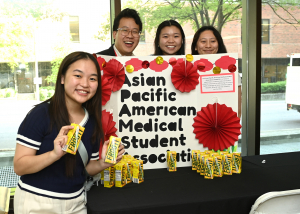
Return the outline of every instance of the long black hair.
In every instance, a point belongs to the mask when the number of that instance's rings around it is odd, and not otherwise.
[[[227,50],[224,44],[222,37],[218,31],[212,26],[202,26],[194,35],[194,37],[191,46],[191,54],[194,55],[199,55],[198,51],[196,50],[195,49],[197,45],[197,43],[202,32],[209,30],[212,31],[218,42],[218,49],[217,53],[227,53]]]
[[[181,26],[177,21],[173,20],[165,20],[167,21],[163,21],[158,27],[156,32],[156,36],[154,42],[154,46],[155,52],[154,50],[154,55],[163,55],[163,53],[160,47],[159,46],[159,42],[160,34],[163,28],[165,27],[174,26],[178,28],[180,30],[182,38],[182,42],[181,47],[175,55],[185,55],[185,35],[183,30]]]
[[[50,102],[49,106],[50,124],[50,130],[57,128],[58,132],[62,126],[70,125],[69,115],[66,104],[65,97],[65,92],[64,85],[60,83],[62,76],[65,76],[68,69],[72,64],[81,59],[90,60],[95,64],[97,70],[98,80],[98,87],[96,92],[94,96],[86,102],[81,105],[85,107],[89,114],[94,116],[95,120],[95,126],[91,140],[93,145],[95,143],[100,143],[100,139],[104,143],[104,138],[101,119],[102,119],[102,115],[101,82],[101,77],[100,68],[96,58],[91,54],[84,52],[73,52],[65,57],[62,62],[59,69],[56,82],[54,95],[49,99],[44,102]],[[73,176],[75,168],[76,160],[76,155],[68,154],[68,152],[65,156],[66,164],[66,175],[69,177]]]

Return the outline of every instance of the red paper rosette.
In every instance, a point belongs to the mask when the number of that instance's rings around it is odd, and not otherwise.
[[[113,121],[113,117],[111,113],[110,113],[105,110],[103,110],[102,113],[102,126],[104,135],[104,139],[105,141],[109,140],[110,135],[111,136],[113,136],[117,137],[116,133],[117,129],[115,127],[116,122]],[[103,142],[100,142],[99,153],[99,159],[101,159],[102,150]]]
[[[200,62],[204,63],[204,67],[205,66],[201,72],[205,72],[211,70],[213,68],[213,64],[209,61],[207,59],[201,58],[201,59],[194,62],[194,66],[197,68],[199,62]]]
[[[215,65],[223,69],[228,69],[228,66],[232,64],[236,64],[236,59],[233,58],[228,56],[223,56],[215,62]]]
[[[106,63],[106,65],[103,69],[103,77],[106,78],[111,85],[111,90],[114,91],[114,92],[119,90],[123,85],[125,81],[125,74],[124,67],[120,62],[115,59],[111,59],[110,61]]]
[[[157,71],[155,72],[160,72],[166,69],[169,65],[169,64],[168,62],[164,60],[162,64],[157,64],[156,59],[154,59],[154,60],[150,62],[150,64],[149,68],[152,70]]]
[[[102,82],[101,80],[102,88],[102,96],[101,94],[102,98],[101,96],[102,100],[102,105],[105,105],[110,98],[112,92],[111,89],[111,85],[108,81],[107,78],[103,77],[102,78]]]
[[[177,89],[182,92],[189,92],[197,87],[195,86],[199,84],[199,75],[197,71],[197,68],[193,66],[194,65],[190,62],[186,61],[186,65],[185,62],[185,61],[178,62],[180,61],[178,60],[177,64],[174,66],[171,74],[171,78],[172,82],[176,89]]]
[[[125,63],[125,67],[128,65],[132,65],[134,67],[134,71],[137,71],[143,68],[142,65],[143,61],[142,61],[137,58],[133,58],[131,59]]]
[[[107,139],[108,141],[110,136],[114,136],[117,137],[116,133],[117,129],[115,127],[116,122],[113,121],[113,115],[105,110],[103,110],[102,113],[102,125],[104,136],[105,142]]]
[[[194,131],[193,131],[196,135],[196,137],[203,146],[216,151],[221,150],[227,149],[228,147],[233,146],[236,141],[238,141],[238,137],[241,133],[240,131],[241,127],[240,122],[240,118],[237,117],[237,113],[233,111],[231,107],[228,107],[224,104],[214,103],[216,104],[209,104],[205,107],[201,107],[201,111],[197,112],[197,116],[194,119],[194,125],[193,123]]]
[[[100,71],[101,70],[103,69],[102,65],[104,61],[105,63],[105,59],[101,57],[97,57],[97,60],[100,67]]]
[[[236,66],[234,64],[230,64],[228,67],[228,71],[231,72],[235,72],[236,70]]]

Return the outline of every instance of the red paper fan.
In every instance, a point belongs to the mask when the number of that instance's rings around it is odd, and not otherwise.
[[[97,60],[100,67],[100,71],[101,70],[103,69],[102,65],[104,61],[105,63],[105,59],[101,57],[97,57]]]
[[[119,90],[123,85],[125,81],[125,74],[124,67],[120,62],[115,59],[111,59],[110,61],[106,63],[106,65],[103,69],[103,77],[106,78],[111,85],[111,90],[114,92]]]
[[[207,59],[201,58],[201,59],[194,62],[194,66],[197,68],[199,62],[205,63],[204,64],[205,66],[203,70],[201,70],[201,72],[205,72],[211,70],[213,68],[213,64],[209,61]]]
[[[157,71],[155,72],[160,72],[166,69],[169,65],[169,64],[168,62],[164,60],[162,64],[157,64],[156,59],[154,59],[154,60],[150,62],[150,64],[149,68],[152,70]]]
[[[190,62],[186,61],[186,63],[185,65],[185,61],[180,61],[178,60],[177,64],[174,66],[171,74],[171,78],[172,82],[176,89],[177,89],[182,92],[189,92],[197,87],[195,86],[199,84],[199,75],[197,71],[197,68],[193,66],[194,65]]]
[[[228,107],[224,104],[214,103],[216,104],[209,104],[205,107],[201,107],[201,111],[197,112],[197,116],[194,119],[194,125],[193,123],[194,131],[193,131],[196,135],[196,137],[199,141],[199,143],[203,144],[203,147],[207,147],[210,149],[214,149],[215,151],[227,149],[228,147],[233,146],[236,141],[238,141],[238,137],[241,133],[240,131],[241,127],[240,122],[240,118],[237,117],[237,113],[233,111],[231,107]]]
[[[116,122],[113,121],[113,117],[111,113],[110,113],[105,110],[103,110],[102,113],[102,126],[104,135],[104,139],[105,141],[109,140],[110,135],[111,136],[113,136],[117,137],[117,135],[115,134],[117,130],[115,127]],[[100,142],[99,153],[99,159],[101,159],[102,150],[103,142]]]
[[[143,68],[142,65],[143,61],[142,61],[137,58],[133,58],[131,59],[125,63],[125,67],[128,65],[132,65],[134,67],[134,71],[137,71]]]
[[[117,129],[115,127],[116,122],[113,121],[113,115],[105,110],[103,110],[102,113],[102,126],[104,134],[104,137],[105,141],[109,139],[110,136],[115,136],[117,137],[116,133]]]
[[[215,62],[215,65],[223,69],[228,69],[228,66],[232,64],[236,64],[236,59],[233,58],[228,56],[223,56]]]
[[[102,78],[102,82],[101,80],[102,86],[102,96],[101,94],[102,101],[102,105],[105,105],[110,98],[112,92],[111,89],[111,85],[108,81],[107,78],[103,77]]]

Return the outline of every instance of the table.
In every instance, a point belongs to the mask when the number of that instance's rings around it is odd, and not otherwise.
[[[145,170],[145,182],[140,184],[135,184],[131,183],[122,188],[114,187],[110,189],[102,186],[93,186],[88,193],[88,213],[97,214],[115,213],[130,214],[141,213],[146,214],[175,213],[230,213],[245,214],[250,212],[252,206],[257,198],[263,194],[272,191],[280,191],[296,189],[300,189],[300,152],[288,153],[243,157],[242,170],[242,174],[225,175],[221,178],[215,178],[212,180],[205,179],[189,167],[182,167],[177,169],[177,172],[169,172],[165,169],[159,169]],[[265,163],[261,162],[265,159]]]

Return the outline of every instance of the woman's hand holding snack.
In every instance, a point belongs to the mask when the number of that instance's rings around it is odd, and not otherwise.
[[[105,168],[107,168],[114,165],[115,164],[112,164],[104,162],[107,151],[108,150],[109,140],[108,140],[104,142],[102,149],[100,164]],[[121,160],[123,155],[124,155],[125,151],[124,145],[121,143],[119,147],[117,159],[117,163]]]
[[[66,145],[66,144],[68,140],[68,136],[67,135],[68,131],[74,128],[73,126],[69,125],[67,126],[63,126],[59,132],[59,133],[54,141],[54,149],[52,150],[52,154],[54,154],[54,155],[57,160],[61,158],[62,156],[66,154],[66,152],[61,149]]]
[[[119,150],[117,158],[117,164],[120,160],[121,161],[122,158],[125,152],[125,148],[123,144],[121,143],[119,147]]]

